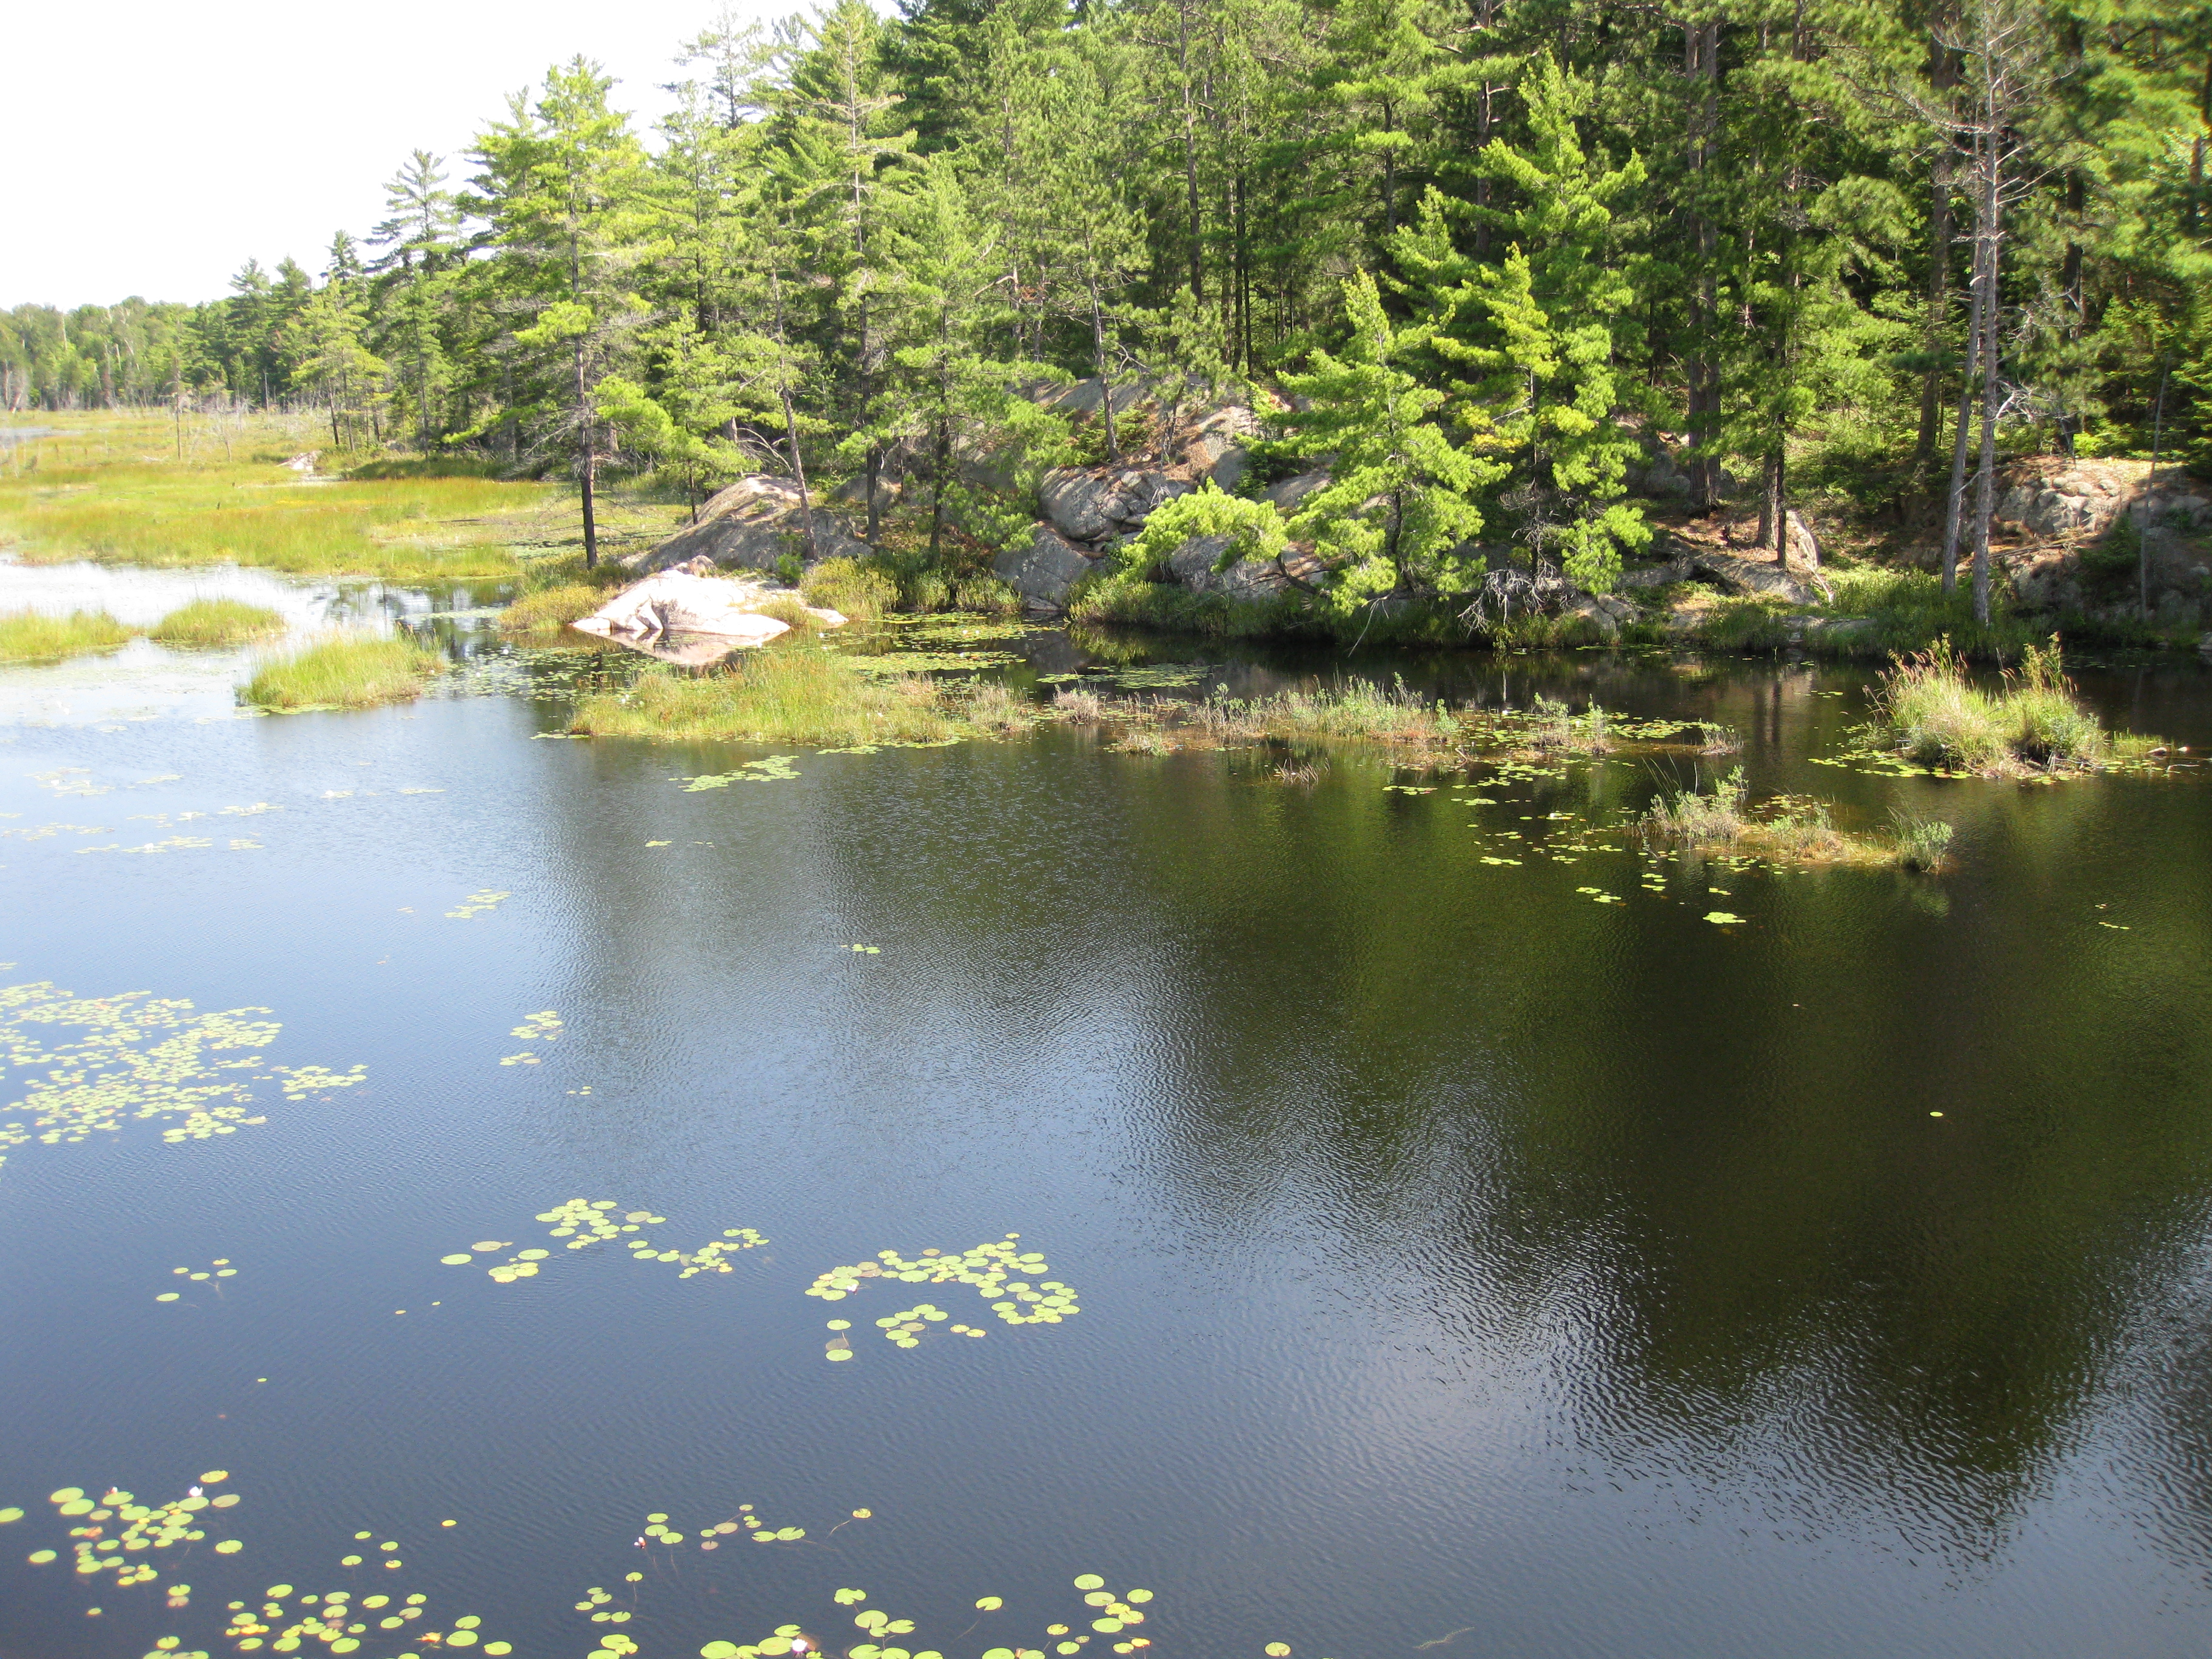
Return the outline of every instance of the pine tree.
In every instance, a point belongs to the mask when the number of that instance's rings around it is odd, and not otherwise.
[[[1315,351],[1308,372],[1284,375],[1285,387],[1308,406],[1280,417],[1306,453],[1334,454],[1330,483],[1305,499],[1289,527],[1293,538],[1310,541],[1331,569],[1328,602],[1342,616],[1397,593],[1449,594],[1468,591],[1480,574],[1481,559],[1467,546],[1484,526],[1477,493],[1504,475],[1504,467],[1452,443],[1435,422],[1448,394],[1423,383],[1408,365],[1420,361],[1430,342],[1425,328],[1399,329],[1390,321],[1372,276],[1364,273],[1344,284],[1349,335],[1340,352]]]
[[[1607,592],[1617,579],[1621,550],[1644,547],[1651,534],[1638,508],[1624,501],[1626,470],[1636,441],[1614,416],[1623,399],[1614,362],[1613,321],[1632,302],[1635,290],[1616,259],[1609,204],[1644,177],[1638,161],[1602,172],[1584,154],[1574,122],[1591,104],[1591,88],[1544,54],[1521,82],[1527,137],[1518,145],[1494,137],[1477,162],[1515,206],[1473,210],[1508,248],[1501,263],[1479,263],[1455,249],[1450,206],[1433,189],[1423,201],[1418,222],[1395,239],[1398,259],[1420,302],[1425,337],[1457,394],[1453,413],[1473,432],[1475,447],[1501,464],[1495,500],[1529,550],[1533,574],[1554,566],[1589,592]]]
[[[507,119],[480,137],[475,152],[484,170],[475,183],[499,252],[503,297],[526,321],[511,337],[537,360],[542,407],[563,410],[555,424],[571,441],[580,489],[586,566],[597,565],[595,495],[600,453],[595,387],[610,368],[622,331],[638,307],[628,282],[638,258],[644,157],[624,116],[610,107],[611,82],[596,65],[580,58],[548,71],[544,92],[534,107],[518,94]]]

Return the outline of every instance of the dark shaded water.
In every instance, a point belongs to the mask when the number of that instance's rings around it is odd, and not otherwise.
[[[467,1612],[523,1659],[580,1659],[614,1628],[659,1659],[799,1621],[840,1649],[861,1638],[831,1592],[851,1586],[919,1628],[893,1641],[963,1659],[1084,1620],[1075,1574],[1156,1591],[1142,1633],[1167,1656],[1620,1655],[2198,1654],[2212,1610],[2212,795],[2202,774],[2045,787],[1879,778],[1817,765],[1864,712],[1861,673],[1767,662],[1684,666],[1583,656],[1406,666],[1492,698],[1579,683],[1619,710],[1729,720],[1756,787],[1820,792],[1863,823],[1898,802],[1956,821],[1958,869],[1942,878],[1662,867],[1650,891],[1626,850],[1554,864],[1510,842],[1555,811],[1615,820],[1653,787],[1640,762],[1409,796],[1386,768],[1345,757],[1317,787],[1284,787],[1248,757],[1116,755],[1077,731],[1007,744],[796,758],[797,778],[690,793],[673,782],[759,751],[538,740],[559,712],[520,696],[459,698],[372,714],[218,720],[216,703],[0,732],[4,980],[272,1010],[268,1066],[367,1066],[367,1082],[293,1103],[256,1073],[253,1127],[169,1145],[156,1121],[9,1151],[0,1180],[0,1652],[30,1659],[231,1650],[224,1604],[265,1589],[427,1595],[429,1629]],[[216,1468],[244,1498],[177,1567],[191,1603],[73,1574],[58,1487],[168,1499]],[[1062,1324],[1008,1328],[963,1285],[874,1285],[835,1305],[801,1294],[824,1268],[1016,1232],[1081,1299]],[[574,1197],[650,1211],[671,1249],[750,1226],[773,1242],[693,1279],[605,1245],[570,1255],[532,1215]],[[2116,714],[2193,744],[2212,740],[2212,699],[2195,667],[2089,678]],[[893,1348],[872,1322],[923,1299],[990,1333]],[[506,1285],[438,1259],[480,1241],[553,1249],[538,1276]],[[747,1504],[805,1540],[699,1553],[699,1529]],[[368,1623],[362,1659],[434,1646]],[[636,1616],[617,1627],[573,1609],[597,1585]],[[638,1548],[646,1516],[665,1511],[684,1545]],[[843,1316],[857,1357],[829,1363],[824,1322]],[[545,1010],[566,1022],[556,1042],[508,1034]]]

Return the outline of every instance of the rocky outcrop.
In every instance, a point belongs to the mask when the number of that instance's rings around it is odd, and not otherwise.
[[[2140,527],[2201,528],[2212,522],[2212,504],[2192,482],[2162,470],[2156,487],[2151,485],[2147,464],[2130,461],[2036,458],[2015,464],[2004,477],[2005,486],[1996,504],[1993,518],[1999,526],[2043,540],[2088,540],[2104,535],[2124,514]]]
[[[1692,556],[1691,563],[1694,573],[1710,577],[1738,596],[1774,600],[1790,605],[1808,605],[1815,597],[1813,586],[1770,559],[1753,560],[1709,550],[1698,550]]]
[[[864,556],[871,550],[813,498],[807,518],[813,529],[813,552],[809,555],[795,481],[756,474],[738,480],[712,497],[701,507],[699,520],[652,549],[623,561],[629,568],[641,572],[661,571],[704,556],[717,567],[769,571],[787,552],[808,559]]]
[[[1631,601],[1614,594],[1593,595],[1579,594],[1562,606],[1562,614],[1579,617],[1606,639],[1616,638],[1624,624],[1634,619],[1638,613],[1636,605]]]
[[[1003,550],[994,562],[994,573],[1015,590],[1031,608],[1048,611],[1062,609],[1076,583],[1099,566],[1099,558],[1078,547],[1048,525],[1036,526],[1030,543]]]
[[[1160,471],[1127,466],[1120,467],[1056,470],[1046,474],[1039,487],[1040,503],[1056,532],[1070,541],[1096,544],[1138,528],[1164,501],[1192,491],[1194,485]]]
[[[1195,593],[1216,593],[1237,599],[1255,600],[1273,597],[1294,586],[1311,584],[1322,573],[1322,562],[1310,552],[1292,547],[1279,557],[1226,560],[1235,539],[1225,534],[1188,538],[1170,555],[1165,563],[1175,580]]]
[[[1327,486],[1332,480],[1330,471],[1321,468],[1281,480],[1259,492],[1259,498],[1273,504],[1287,518],[1295,514],[1307,497]]]
[[[634,645],[663,644],[674,635],[702,636],[735,646],[760,645],[790,630],[790,623],[760,612],[763,605],[799,603],[796,590],[713,574],[714,566],[702,556],[685,568],[659,571],[623,590],[596,612],[572,624],[580,631]],[[803,607],[823,626],[842,626],[848,619],[833,610]]]
[[[1261,434],[1259,422],[1251,409],[1234,404],[1212,412],[1199,422],[1183,447],[1186,467],[1195,476],[1206,476],[1224,491],[1234,491],[1249,466],[1249,445]]]

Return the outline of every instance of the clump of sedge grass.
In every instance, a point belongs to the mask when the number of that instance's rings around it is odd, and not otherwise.
[[[1940,868],[1954,834],[1954,826],[1944,821],[1927,818],[1898,809],[1893,809],[1891,814],[1897,848],[1898,862],[1905,868],[1923,872]]]
[[[2111,755],[2112,741],[2093,714],[2081,706],[2073,686],[2062,672],[2056,638],[2044,647],[2029,647],[2017,672],[2007,673],[1999,689],[1987,692],[1969,682],[1964,661],[1945,641],[1923,652],[1896,658],[1884,681],[1877,705],[1893,740],[1902,753],[1923,763],[1978,772],[2089,769],[2104,764]]]
[[[853,620],[873,620],[892,607],[900,597],[896,582],[886,574],[854,558],[839,557],[822,561],[804,574],[799,587],[805,604],[836,611]]]
[[[867,676],[836,656],[809,650],[770,649],[750,652],[733,665],[697,676],[663,669],[646,671],[627,691],[592,696],[579,706],[569,729],[581,734],[667,738],[754,740],[837,745],[878,742],[932,742],[968,735],[975,729],[961,714],[950,692],[926,678]]]
[[[150,631],[149,638],[168,646],[215,647],[232,646],[281,633],[285,626],[281,614],[271,609],[231,599],[215,598],[196,599],[163,617]]]
[[[405,637],[325,640],[284,659],[264,666],[240,693],[243,702],[273,709],[327,708],[358,708],[414,699],[444,665],[441,658]]]
[[[605,599],[605,589],[581,583],[568,583],[522,594],[501,613],[498,625],[502,632],[510,635],[542,634],[557,630],[599,610]]]
[[[1708,792],[1700,792],[1694,786],[1662,793],[1648,809],[1643,822],[1648,833],[1658,838],[1702,843],[1731,841],[1742,833],[1747,787],[1742,768],[1736,767]]]
[[[0,660],[16,661],[57,659],[75,654],[112,649],[125,643],[140,631],[126,626],[105,611],[75,611],[64,617],[25,610],[0,616]]]

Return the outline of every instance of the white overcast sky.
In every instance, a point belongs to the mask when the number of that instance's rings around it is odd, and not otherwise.
[[[217,297],[249,255],[270,266],[288,253],[319,274],[332,232],[343,227],[361,237],[382,214],[381,185],[416,146],[448,156],[455,183],[468,171],[460,156],[483,124],[504,112],[506,94],[538,81],[548,64],[584,52],[618,77],[616,102],[651,119],[665,110],[678,45],[710,25],[723,0],[387,0],[352,7],[269,0],[124,0],[91,6],[27,3],[9,7],[3,93],[10,143],[0,244],[0,304],[111,302],[132,295],[181,301]],[[796,9],[794,0],[748,6],[764,15]]]

